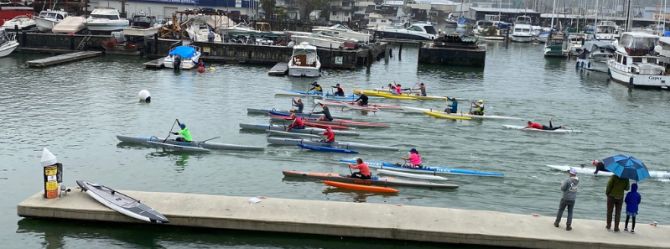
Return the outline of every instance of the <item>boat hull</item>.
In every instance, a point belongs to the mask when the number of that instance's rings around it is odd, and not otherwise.
[[[512,34],[510,37],[510,39],[514,42],[524,43],[528,43],[533,41],[533,36],[523,35],[516,35]]]
[[[36,17],[35,20],[37,28],[40,32],[50,32],[53,28],[58,22],[54,20],[50,20],[50,19]]]
[[[627,72],[623,70],[611,59],[608,63],[608,71],[611,79],[626,84],[630,87],[656,87],[666,89],[670,86],[670,76],[666,75],[646,75],[634,74]]]
[[[19,44],[17,41],[13,40],[8,42],[0,46],[0,57],[4,57],[7,56],[13,52],[19,45]]]

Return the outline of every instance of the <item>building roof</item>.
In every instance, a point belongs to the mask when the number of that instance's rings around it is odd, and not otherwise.
[[[525,9],[505,8],[492,8],[474,7],[470,7],[470,10],[480,12],[489,12],[510,13],[514,13],[523,14],[521,13],[528,14],[539,14],[539,13],[532,9]]]

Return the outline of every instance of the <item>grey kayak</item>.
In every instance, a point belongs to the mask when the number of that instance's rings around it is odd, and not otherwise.
[[[169,223],[168,219],[163,215],[150,207],[131,197],[105,186],[81,180],[76,180],[77,184],[90,196],[102,204],[122,214],[140,220],[153,223]]]
[[[116,138],[123,142],[133,143],[157,146],[168,147],[173,148],[168,145],[176,145],[179,147],[173,147],[176,149],[199,151],[212,149],[217,150],[264,150],[264,147],[241,145],[221,143],[217,143],[208,141],[194,141],[189,143],[185,142],[180,142],[173,139],[167,139],[159,137],[153,136],[127,136],[117,135]]]
[[[267,109],[249,108],[247,108],[247,114],[268,115],[272,112],[282,112],[287,113],[290,111],[288,110]],[[304,117],[312,117],[314,118],[323,116],[322,114],[318,114],[302,113],[303,114],[298,114]],[[350,120],[353,118],[349,117],[346,117],[334,115],[332,115],[333,118],[338,119],[346,119]]]
[[[246,130],[250,130],[261,131],[266,132],[270,130],[277,131],[286,131],[287,125],[263,124],[248,124],[240,123],[239,125],[241,129]],[[318,128],[306,128],[302,129],[292,129],[290,132],[306,134],[310,134],[321,135],[326,130]],[[350,131],[334,130],[335,135],[348,136],[359,136],[359,133],[354,132]]]
[[[269,130],[268,129],[268,133],[269,135],[280,136],[298,138],[305,138],[318,139],[322,138],[322,136],[311,134],[296,133],[283,131]]]
[[[373,145],[360,143],[350,142],[336,141],[332,144],[325,143],[318,141],[305,139],[301,139],[278,137],[268,137],[267,140],[270,144],[283,145],[294,145],[303,144],[317,146],[332,146],[338,148],[353,150],[358,150],[362,149],[367,150],[384,150],[397,151],[400,149],[393,147],[378,145]]]

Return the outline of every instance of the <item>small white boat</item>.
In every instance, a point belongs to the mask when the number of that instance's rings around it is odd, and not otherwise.
[[[215,32],[207,23],[198,19],[193,19],[193,20],[186,30],[190,37],[192,41],[199,42],[216,42],[221,43],[222,39],[220,35]]]
[[[194,68],[197,64],[201,55],[201,53],[196,46],[179,46],[170,50],[169,54],[164,58],[163,63],[166,68],[173,68],[178,64],[181,69],[190,69]]]
[[[313,33],[322,34],[328,36],[336,37],[344,39],[349,39],[364,43],[368,43],[370,39],[371,35],[368,33],[356,32],[345,26],[340,24],[337,24],[329,27],[319,26],[315,26],[311,29]]]
[[[41,11],[37,17],[35,17],[36,26],[40,32],[50,32],[56,24],[60,22],[68,16],[68,13],[62,10],[54,10],[48,9],[44,11]]]
[[[614,57],[616,49],[609,40],[592,40],[586,42],[583,47],[584,51],[583,50],[584,54],[580,54],[577,59],[577,68],[581,68],[587,70],[600,72],[607,73],[608,69],[607,62]]]
[[[12,53],[19,45],[15,38],[15,34],[7,32],[4,28],[0,28],[0,57],[3,57],[8,55]]]
[[[432,40],[437,38],[437,33],[434,27],[431,23],[415,23],[406,28],[395,26],[389,26],[380,28],[375,31],[380,37],[385,38],[397,39],[418,40]]]
[[[288,72],[289,76],[300,77],[320,77],[320,72],[321,64],[317,52],[317,48],[305,42],[293,46],[293,52],[290,60],[288,63]]]
[[[511,40],[515,42],[532,42],[534,38],[532,33],[531,18],[528,16],[518,16],[514,25],[512,33],[510,35]]]
[[[137,36],[142,37],[151,36],[157,33],[159,29],[162,25],[157,22],[155,16],[149,16],[142,14],[138,14],[133,16],[131,23],[131,26],[123,29],[123,34],[126,36]]]
[[[28,29],[29,29],[36,26],[36,22],[30,17],[25,15],[21,15],[13,18],[9,20],[6,20],[2,26],[4,28],[9,30],[14,29],[17,27],[21,30]]]
[[[54,33],[76,33],[84,29],[85,27],[85,23],[86,19],[84,17],[80,16],[68,16],[66,18],[54,25],[51,31]]]
[[[104,32],[113,31],[119,31],[129,26],[129,22],[126,18],[121,18],[119,12],[115,9],[102,8],[98,8],[93,10],[90,15],[86,20],[86,26],[89,30],[94,31],[106,31]]]

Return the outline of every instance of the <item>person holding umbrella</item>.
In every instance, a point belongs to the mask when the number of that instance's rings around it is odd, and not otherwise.
[[[629,179],[638,182],[643,180],[649,177],[649,173],[647,168],[642,161],[634,157],[620,154],[603,159],[603,163],[608,171],[612,172],[613,174],[608,182],[606,189],[607,201],[607,222],[606,229],[611,229],[612,213],[615,208],[614,227],[614,231],[619,232],[619,224],[623,200],[624,198],[624,192],[629,189]]]

